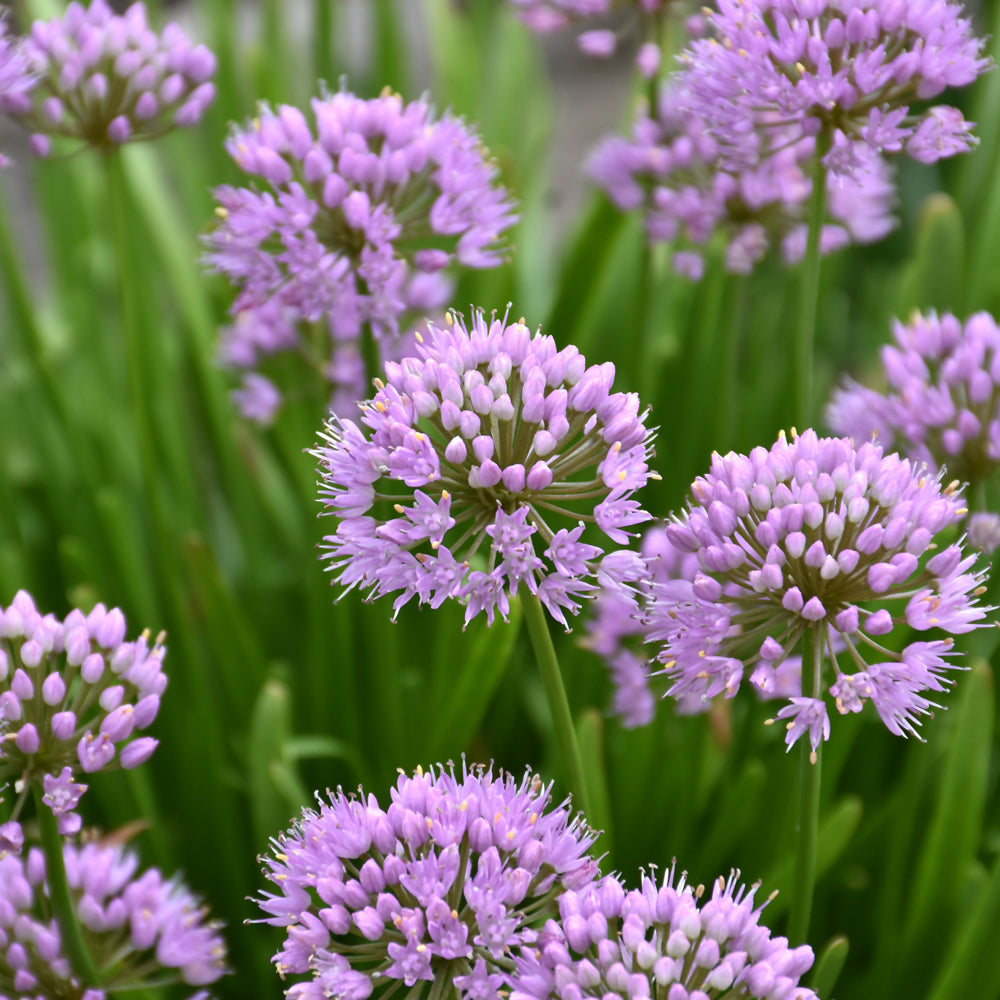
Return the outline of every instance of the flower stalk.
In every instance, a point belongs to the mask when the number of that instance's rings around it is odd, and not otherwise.
[[[523,604],[526,624],[544,686],[557,741],[574,801],[585,815],[590,815],[590,805],[579,746],[557,656],[551,636],[543,607],[537,595],[529,593],[524,595]]]

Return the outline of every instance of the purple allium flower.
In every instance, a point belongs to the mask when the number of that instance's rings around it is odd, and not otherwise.
[[[982,54],[983,40],[975,37],[958,4],[936,0],[720,0],[717,12],[708,13],[714,37],[693,42],[683,55],[686,92],[692,96],[692,106],[710,125],[727,158],[735,164],[756,164],[772,144],[768,131],[793,127],[802,135],[823,136],[826,166],[840,174],[853,171],[862,147],[879,154],[906,153],[925,163],[974,147],[971,126],[954,107],[913,110],[940,95],[946,88],[968,85],[991,64]]]
[[[240,290],[233,308],[237,323],[224,334],[223,358],[242,367],[251,367],[264,355],[293,349],[335,387],[350,381],[336,347],[359,344],[363,330],[368,329],[385,357],[398,357],[398,339],[408,325],[443,308],[453,289],[447,270],[453,265],[490,269],[503,261],[503,234],[516,220],[514,206],[477,136],[462,120],[449,115],[437,118],[426,101],[406,103],[390,92],[369,101],[341,92],[312,101],[312,123],[295,107],[263,108],[251,124],[232,133],[226,147],[238,166],[257,180],[253,188],[217,187],[217,225],[206,237],[205,263],[228,277]]]
[[[111,767],[135,767],[151,754],[157,742],[149,737],[134,738],[154,720],[167,679],[161,668],[165,651],[161,636],[150,648],[148,631],[132,642],[125,641],[126,623],[121,611],[98,604],[88,615],[73,609],[64,621],[38,612],[30,595],[20,590],[7,608],[0,607],[0,724],[7,730],[0,741],[0,781],[44,782],[46,801],[67,833],[79,822],[73,811],[85,785],[73,784],[73,775]]]
[[[649,628],[644,607],[657,595],[659,599],[675,580],[683,581],[682,588],[694,580],[700,569],[697,554],[676,548],[671,542],[664,525],[658,524],[645,531],[639,551],[649,567],[650,577],[638,585],[640,605],[624,599],[615,591],[600,591],[593,603],[593,612],[587,623],[587,634],[582,643],[607,664],[615,690],[611,710],[625,728],[639,728],[652,722],[657,702],[665,695],[668,686],[659,670],[651,675],[650,656],[644,649]],[[793,655],[775,667],[762,661],[753,670],[749,679],[751,686],[761,699],[787,698],[801,693],[801,658]],[[708,710],[711,704],[696,690],[676,701],[679,714],[697,714]]]
[[[719,231],[726,237],[725,270],[736,273],[748,274],[774,244],[780,245],[787,263],[802,259],[806,244],[806,217],[812,183],[808,174],[808,162],[815,148],[815,139],[776,130],[771,137],[778,149],[736,169],[726,164],[720,144],[712,135],[712,124],[696,112],[684,110],[686,99],[682,87],[664,88],[654,117],[641,113],[630,138],[617,135],[606,137],[591,154],[586,170],[622,211],[642,210],[649,242],[672,242],[681,237],[693,246],[703,246]],[[879,155],[863,154],[864,166],[847,177],[827,177],[828,220],[821,235],[821,250],[828,253],[852,242],[869,242],[883,238],[895,223],[890,213],[895,194],[887,166]],[[701,278],[700,254],[687,248],[676,255],[675,270],[695,280]]]
[[[789,441],[782,435],[770,450],[759,446],[748,455],[714,455],[710,472],[693,483],[690,505],[666,530],[675,547],[697,554],[700,570],[693,580],[655,586],[649,614],[651,641],[664,643],[660,655],[673,697],[735,695],[750,664],[763,663],[777,669],[809,633],[824,673],[812,697],[793,697],[778,716],[786,721],[788,746],[808,732],[814,751],[830,731],[822,689],[828,690],[840,712],[857,712],[870,699],[887,727],[897,735],[917,734],[916,726],[935,704],[923,693],[945,691],[954,650],[951,637],[909,641],[908,631],[961,634],[976,628],[987,612],[978,602],[984,575],[956,541],[935,552],[934,538],[967,514],[957,482],[943,489],[939,476],[870,442],[856,448],[849,438],[819,438],[811,429]],[[893,632],[904,635],[900,652],[882,645],[881,637]],[[813,686],[804,680],[801,694],[811,694]],[[804,664],[804,678],[812,676],[812,667]]]
[[[463,766],[460,776],[451,767],[400,775],[387,810],[360,789],[357,798],[339,791],[316,812],[307,809],[294,827],[274,840],[274,857],[266,858],[267,876],[277,889],[258,900],[269,924],[286,928],[286,939],[274,959],[280,977],[309,976],[286,991],[289,998],[333,996],[357,998],[394,993],[401,980],[408,988],[420,981],[435,982],[435,990],[454,984],[461,998],[495,997],[498,986],[510,987],[511,958],[536,939],[536,927],[555,910],[555,901],[565,889],[582,887],[596,877],[597,865],[586,853],[596,837],[579,818],[573,820],[567,804],[550,807],[550,788],[528,772],[520,783],[504,772],[495,777],[490,769]]]
[[[632,583],[646,575],[643,560],[625,548],[605,553],[601,537],[627,545],[631,526],[649,519],[632,495],[649,479],[650,438],[637,395],[612,391],[613,364],[590,366],[574,347],[558,350],[553,337],[530,333],[523,321],[512,323],[476,311],[469,330],[460,316],[442,327],[429,324],[414,356],[385,366],[386,381],[365,408],[362,420],[370,435],[353,422],[331,418],[315,455],[320,461],[322,500],[339,522],[335,534],[324,538],[325,557],[342,585],[368,587],[372,598],[396,592],[396,611],[413,597],[436,608],[449,597],[467,601],[466,622],[483,610],[491,624],[496,612],[506,619],[509,598],[523,583],[565,627],[565,611],[577,613],[580,599],[592,595],[598,584],[630,595]],[[393,504],[395,516],[379,517],[371,512],[377,501]]]
[[[755,906],[756,884],[748,889],[739,883],[739,871],[715,881],[709,900],[703,900],[704,887],[688,885],[685,874],[676,879],[673,865],[660,884],[644,874],[640,888],[628,891],[616,877],[608,877],[578,890],[566,891],[559,899],[560,920],[549,920],[535,945],[517,958],[517,974],[510,1000],[577,1000],[581,997],[621,998],[625,1000],[655,996],[670,1000],[733,1000],[743,997],[765,1000],[815,1000],[817,994],[798,983],[813,964],[813,951],[807,944],[791,949],[786,938],[774,937],[758,920],[769,899]]]
[[[992,476],[1000,463],[1000,331],[995,320],[985,312],[973,314],[964,323],[951,314],[913,313],[908,323],[893,322],[893,343],[882,348],[882,363],[889,390],[883,394],[848,380],[834,394],[825,417],[835,433],[850,435],[857,443],[877,436],[883,447],[892,447],[935,470],[946,467],[949,475],[977,486]]]
[[[205,920],[206,910],[179,880],[165,880],[157,869],[149,869],[136,878],[137,858],[121,847],[107,847],[94,843],[78,847],[66,841],[63,848],[67,880],[87,946],[98,968],[108,971],[101,987],[83,990],[63,952],[59,929],[49,900],[43,853],[35,847],[22,858],[12,854],[0,857],[0,899],[5,909],[2,924],[3,949],[0,955],[0,995],[18,997],[83,997],[100,1000],[117,991],[178,982],[197,987],[208,985],[227,973],[225,945],[217,922]]]
[[[129,141],[153,139],[175,128],[195,125],[214,98],[215,56],[203,45],[193,45],[177,24],[168,24],[159,35],[148,26],[144,3],[135,3],[119,17],[104,0],[93,0],[88,6],[72,1],[61,18],[34,22],[22,48],[30,71],[36,79],[30,102],[5,110],[36,135],[35,150],[43,154],[48,148],[48,136],[65,136],[107,151]]]

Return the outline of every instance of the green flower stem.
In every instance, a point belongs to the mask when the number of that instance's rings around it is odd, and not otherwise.
[[[140,464],[147,494],[151,501],[155,496],[153,459],[155,452],[152,424],[149,408],[150,397],[144,371],[144,353],[141,329],[141,311],[137,296],[142,281],[133,272],[133,249],[130,245],[129,232],[129,214],[127,179],[119,150],[103,155],[108,201],[120,300],[123,341],[133,425],[137,436]],[[148,331],[149,335],[155,336],[157,331]]]
[[[332,87],[333,81],[334,65],[331,52],[332,40],[334,36],[334,0],[313,0],[314,20],[314,76],[316,80],[323,81]]]
[[[70,891],[66,873],[63,852],[64,838],[59,834],[56,817],[42,801],[43,793],[39,783],[33,782],[34,797],[45,863],[46,877],[51,905],[60,933],[61,938],[72,968],[84,987],[96,987],[102,984],[89,950],[86,945]]]
[[[544,609],[537,595],[528,593],[524,595],[523,604],[525,621],[540,670],[555,729],[557,741],[568,777],[570,789],[577,807],[589,818],[590,812],[581,756],[572,717],[548,623]]]
[[[829,137],[823,132],[817,137],[812,172],[812,189],[808,211],[808,232],[806,253],[802,266],[802,278],[794,373],[796,409],[795,418],[799,427],[804,429],[812,425],[814,370],[814,350],[817,321],[819,280],[821,259],[820,248],[826,204],[827,169],[822,161],[829,147]]]
[[[816,751],[812,750],[807,736],[802,736],[800,753],[799,810],[797,825],[797,849],[788,933],[789,943],[794,946],[807,942],[815,879],[821,778],[821,743]],[[812,662],[811,697],[820,699],[823,645],[823,635],[818,629],[808,629],[805,634],[802,660],[804,681],[806,664]]]

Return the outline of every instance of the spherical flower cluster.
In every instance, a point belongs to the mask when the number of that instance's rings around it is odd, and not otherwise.
[[[208,234],[205,262],[240,287],[233,309],[237,321],[224,337],[224,359],[243,368],[253,368],[263,355],[293,350],[335,384],[352,384],[337,350],[353,346],[353,359],[360,360],[359,339],[366,328],[389,357],[398,357],[398,338],[408,323],[441,310],[451,294],[450,265],[489,269],[502,261],[502,235],[516,220],[513,205],[476,135],[461,120],[449,115],[437,118],[423,99],[407,104],[390,92],[370,101],[342,92],[312,101],[313,124],[295,107],[263,108],[251,124],[232,133],[226,147],[240,169],[258,179],[264,189],[223,186],[216,189],[218,225]]]
[[[42,851],[33,847],[24,858],[11,854],[0,856],[0,995],[8,997],[84,997],[88,1000],[103,1000],[116,991],[177,982],[199,987],[212,983],[227,973],[226,951],[218,923],[207,921],[205,908],[178,880],[167,880],[154,868],[136,877],[137,857],[122,848],[94,844],[78,847],[66,842],[63,848],[66,876],[87,947],[99,969],[104,970],[101,987],[84,988],[74,976],[52,913]]]
[[[914,314],[908,323],[893,322],[893,344],[882,347],[881,358],[888,389],[884,394],[848,379],[835,394],[826,412],[827,422],[836,433],[850,436],[859,443],[876,437],[885,448],[893,447],[934,470],[947,467],[948,475],[977,486],[991,477],[1000,463],[1000,331],[994,318],[983,312],[972,315],[964,323],[951,314]]]
[[[806,164],[815,150],[815,139],[776,130],[770,136],[776,150],[738,168],[727,167],[719,141],[712,134],[712,124],[698,113],[683,109],[689,103],[680,81],[662,91],[655,115],[641,114],[630,138],[617,135],[606,137],[590,156],[586,170],[622,211],[642,210],[649,242],[672,242],[680,238],[699,248],[720,232],[726,237],[725,270],[748,274],[774,244],[780,245],[786,262],[795,263],[804,256],[806,244],[806,217],[812,184]],[[821,233],[821,251],[830,252],[852,242],[870,242],[883,238],[894,223],[890,210],[895,192],[884,160],[865,153],[865,168],[845,177],[827,177],[828,220]],[[675,253],[674,267],[688,278],[699,279],[704,269],[701,253],[689,247]]]
[[[150,648],[148,632],[131,642],[125,641],[126,623],[121,611],[98,604],[88,615],[73,609],[64,621],[38,612],[30,595],[20,590],[7,608],[0,607],[0,725],[5,731],[0,739],[0,781],[24,782],[25,794],[32,781],[44,784],[44,800],[59,819],[62,833],[75,833],[81,822],[73,811],[86,785],[73,783],[74,772],[90,773],[110,767],[134,768],[149,758],[159,741],[147,736],[135,736],[154,721],[167,679],[161,668],[165,650],[159,640]]]
[[[71,1],[62,17],[34,23],[24,41],[23,53],[34,84],[30,97],[18,107],[5,109],[33,133],[32,142],[37,153],[44,156],[50,149],[50,136],[66,136],[105,150],[113,150],[128,141],[153,139],[175,128],[197,124],[214,97],[215,56],[203,45],[193,45],[177,24],[168,24],[159,35],[148,26],[144,3],[135,3],[119,17],[104,0],[92,0],[88,7]]]
[[[598,583],[629,595],[629,586],[646,574],[643,561],[630,550],[606,551],[582,533],[591,525],[616,544],[628,544],[628,527],[650,517],[631,496],[649,479],[650,435],[636,395],[612,391],[613,364],[590,366],[574,347],[558,350],[553,338],[478,312],[468,330],[460,317],[442,328],[429,323],[414,356],[385,366],[386,377],[361,417],[371,436],[351,421],[330,420],[319,449],[322,500],[338,520],[336,533],[323,539],[324,555],[342,585],[369,587],[372,597],[397,592],[396,610],[413,597],[436,608],[449,597],[467,601],[466,621],[483,611],[491,624],[496,611],[506,618],[509,598],[522,584],[545,605],[554,618],[566,626],[564,611],[578,612],[578,598],[591,595]],[[377,501],[391,503],[397,516],[381,519],[371,512]]]
[[[791,949],[786,938],[772,938],[769,930],[758,922],[765,903],[755,906],[756,884],[748,890],[738,882],[739,871],[715,882],[710,898],[702,903],[703,887],[689,885],[684,874],[677,880],[672,866],[660,884],[644,874],[639,889],[628,891],[613,876],[579,890],[566,892],[559,900],[560,920],[549,920],[537,944],[518,960],[517,980],[510,1000],[577,1000],[581,997],[628,1000],[655,996],[668,1000],[733,1000],[743,997],[765,1000],[815,1000],[817,994],[798,983],[813,963],[813,951],[807,944]]]
[[[903,152],[926,164],[967,150],[976,143],[959,109],[941,105],[922,109],[947,88],[968,85],[991,64],[958,5],[944,0],[720,0],[717,11],[709,14],[713,37],[694,41],[685,52],[687,89],[732,163],[757,163],[771,140],[765,136],[770,128],[797,128],[802,135],[822,136],[827,165],[839,174],[853,171],[861,149],[890,154]]]
[[[714,455],[710,472],[693,483],[690,506],[666,530],[675,547],[697,554],[700,570],[693,579],[657,587],[649,613],[651,641],[663,643],[659,657],[672,684],[671,696],[731,697],[738,691],[748,664],[753,666],[753,680],[761,687],[807,637],[815,658],[804,656],[802,696],[792,697],[777,717],[787,720],[787,745],[808,733],[814,751],[830,733],[824,686],[841,713],[858,712],[869,699],[888,728],[897,735],[915,734],[921,717],[937,706],[923,694],[947,689],[953,639],[933,637],[910,642],[905,631],[958,634],[974,629],[987,612],[979,603],[984,575],[956,541],[935,552],[934,538],[967,514],[956,482],[946,488],[929,470],[867,442],[856,448],[849,438],[820,438],[808,430],[789,441],[782,434],[770,450],[758,446],[748,455]],[[900,652],[880,644],[892,632],[905,637]]]
[[[661,594],[675,580],[692,582],[700,569],[696,554],[676,548],[670,540],[664,525],[658,524],[646,530],[639,549],[650,570],[650,579],[637,585],[640,596],[639,608],[612,591],[601,591],[593,602],[593,613],[587,623],[587,633],[583,644],[607,664],[615,690],[611,710],[625,728],[636,728],[649,724],[653,718],[657,702],[665,695],[667,686],[660,672],[651,673],[651,654],[646,645],[649,628],[645,607],[655,594]],[[751,686],[761,699],[786,698],[801,694],[801,658],[794,656],[786,659],[773,670],[751,676]],[[682,714],[695,714],[706,711],[710,706],[699,691],[693,691],[677,700],[677,711]]]
[[[315,812],[307,810],[293,829],[274,840],[274,857],[267,858],[268,876],[277,891],[258,900],[268,923],[286,928],[285,942],[274,958],[280,976],[305,975],[311,978],[288,989],[288,997],[309,999],[333,996],[359,1000],[427,980],[434,995],[454,988],[460,997],[481,1000],[510,985],[511,959],[536,939],[535,927],[556,910],[554,900],[567,888],[580,888],[596,877],[596,864],[586,853],[596,836],[578,819],[573,821],[566,805],[549,808],[550,788],[528,772],[519,785],[511,775],[465,766],[459,776],[451,767],[400,776],[386,811],[372,795],[347,796],[341,790]]]

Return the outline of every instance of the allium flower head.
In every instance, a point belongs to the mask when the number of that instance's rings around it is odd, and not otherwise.
[[[641,210],[649,242],[673,242],[681,237],[689,244],[699,248],[721,232],[726,239],[725,268],[730,272],[748,274],[774,244],[780,247],[787,263],[802,259],[806,244],[806,215],[811,189],[808,166],[816,140],[776,130],[771,137],[777,151],[737,168],[726,162],[721,144],[712,134],[712,123],[694,111],[683,110],[689,102],[680,83],[663,91],[654,116],[642,112],[630,137],[606,136],[590,156],[586,170],[622,211]],[[821,234],[821,251],[830,252],[852,242],[869,242],[883,238],[894,223],[890,210],[895,196],[888,169],[880,156],[863,154],[865,166],[847,177],[827,177],[828,220]],[[695,280],[703,273],[700,252],[685,248],[675,255],[675,270]]]
[[[454,986],[459,996],[483,1000],[510,986],[511,958],[536,939],[536,927],[555,910],[555,901],[564,890],[584,886],[596,876],[596,864],[586,853],[596,836],[563,805],[550,808],[550,788],[528,772],[519,784],[508,774],[464,766],[459,776],[452,767],[401,775],[384,811],[373,795],[347,796],[340,790],[316,812],[307,809],[294,827],[274,840],[274,857],[267,857],[267,876],[277,889],[258,901],[270,924],[286,928],[286,939],[274,959],[280,976],[309,976],[286,991],[289,998],[345,997],[358,999],[395,992],[401,981],[408,989],[420,981],[434,982],[433,991]]]
[[[968,85],[991,64],[958,5],[942,0],[722,0],[709,16],[714,37],[695,41],[685,52],[687,85],[699,111],[713,124],[713,133],[735,163],[757,162],[768,128],[795,126],[805,135],[824,135],[829,146],[825,162],[838,173],[850,172],[856,165],[859,146],[877,153],[905,153],[926,164],[968,150],[976,142],[959,110],[944,105],[918,111],[947,88]]]
[[[253,187],[222,186],[216,189],[218,225],[207,235],[205,263],[228,277],[240,290],[233,308],[238,325],[248,322],[256,331],[251,351],[243,335],[224,349],[258,355],[293,348],[334,382],[345,381],[334,347],[358,343],[365,328],[393,358],[393,341],[408,324],[441,309],[452,292],[447,269],[454,264],[474,268],[490,268],[503,261],[503,234],[516,220],[511,197],[497,182],[497,172],[474,132],[460,119],[447,115],[437,118],[427,101],[404,102],[391,92],[369,101],[343,91],[313,100],[311,122],[299,109],[285,105],[275,111],[264,106],[250,125],[234,130],[225,147],[240,168],[255,179]],[[295,327],[300,321],[321,325],[311,340]],[[257,358],[246,358],[238,364],[251,366]]]
[[[413,357],[385,365],[385,381],[365,408],[361,424],[331,419],[315,454],[320,463],[322,500],[339,522],[334,534],[324,538],[324,555],[342,585],[368,587],[372,597],[397,592],[396,610],[413,597],[436,608],[449,597],[467,601],[466,621],[484,610],[491,624],[496,611],[506,618],[508,599],[522,585],[540,598],[555,619],[566,625],[564,610],[578,611],[577,598],[592,594],[597,583],[629,593],[627,587],[646,573],[643,561],[629,550],[605,551],[600,538],[628,544],[629,527],[650,517],[631,496],[649,477],[650,437],[637,395],[611,391],[615,367],[609,363],[589,367],[575,347],[558,350],[553,338],[478,312],[468,330],[460,317],[441,327],[430,324]],[[397,516],[379,517],[372,508],[383,500]],[[589,542],[582,536],[593,525]]]
[[[683,874],[677,880],[673,865],[660,884],[644,874],[640,888],[628,891],[614,876],[562,895],[559,901],[560,920],[549,920],[535,947],[518,960],[517,981],[510,1000],[577,1000],[581,997],[628,1000],[656,996],[668,1000],[733,1000],[744,997],[760,1000],[815,1000],[817,994],[798,983],[813,964],[813,951],[807,944],[791,949],[786,938],[772,936],[758,920],[767,901],[755,906],[757,884],[748,889],[739,883],[739,871],[715,881],[709,900],[703,900],[704,886],[690,886]]]
[[[749,454],[714,455],[710,473],[694,481],[689,508],[666,530],[675,547],[697,554],[700,570],[691,582],[677,581],[658,590],[650,610],[650,640],[663,643],[660,657],[675,697],[735,695],[749,666],[758,687],[797,649],[808,632],[823,663],[822,684],[812,693],[812,659],[803,663],[803,697],[792,697],[777,717],[787,720],[788,747],[807,732],[814,751],[830,733],[824,691],[828,691],[840,713],[857,712],[870,699],[889,730],[898,735],[916,734],[920,718],[936,706],[924,693],[946,690],[953,640],[935,633],[962,634],[976,627],[987,611],[978,603],[983,575],[957,541],[936,550],[935,538],[967,514],[956,482],[945,488],[930,471],[868,442],[856,448],[849,438],[820,438],[810,430],[788,441],[783,434],[770,450],[758,447]],[[880,644],[881,637],[896,631],[929,633],[928,638],[906,643],[899,653]]]
[[[893,344],[883,347],[881,356],[888,392],[881,393],[848,380],[833,396],[825,417],[834,432],[851,436],[857,443],[876,436],[883,447],[892,447],[933,469],[946,468],[948,475],[976,485],[990,478],[1000,466],[1000,331],[995,320],[985,312],[972,315],[964,323],[951,314],[913,314],[908,323],[893,322]]]
[[[195,125],[214,98],[215,56],[203,45],[193,45],[177,24],[169,24],[158,34],[148,26],[144,3],[135,3],[119,17],[104,0],[93,0],[88,6],[72,1],[60,18],[34,22],[24,42],[24,57],[37,81],[28,104],[8,111],[34,133],[35,151],[44,154],[49,150],[49,136],[65,136],[102,149],[114,149],[128,141],[153,139],[175,128]]]
[[[73,975],[52,911],[42,852],[35,847],[22,857],[11,854],[0,857],[0,995],[18,997],[72,998],[100,1000],[124,990],[177,982],[199,987],[208,985],[227,973],[225,945],[217,922],[207,921],[204,907],[179,880],[165,880],[159,871],[151,868],[137,877],[136,856],[120,847],[107,847],[94,843],[79,848],[66,841],[63,848],[67,880],[88,949],[104,975],[101,988],[84,988]]]
[[[20,590],[9,606],[0,611],[0,781],[40,782],[45,786],[44,800],[58,818],[64,833],[74,833],[80,821],[72,812],[85,786],[73,782],[73,775],[119,766],[131,769],[150,757],[158,741],[138,734],[154,721],[167,679],[161,668],[165,649],[159,639],[150,647],[148,631],[134,641],[125,641],[126,623],[121,611],[98,604],[88,615],[73,609],[64,621],[38,612],[30,595]]]

